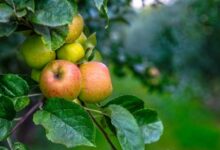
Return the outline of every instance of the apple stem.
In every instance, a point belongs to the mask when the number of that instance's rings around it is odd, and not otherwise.
[[[42,100],[38,100],[38,102],[24,115],[15,126],[8,135],[9,136],[14,133],[21,124],[25,122],[27,118],[37,110],[43,103],[42,99],[44,98],[40,99]]]

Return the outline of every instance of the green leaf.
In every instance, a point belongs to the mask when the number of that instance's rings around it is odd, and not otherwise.
[[[18,11],[16,12],[16,16],[20,18],[25,16],[27,13],[28,12],[24,9],[25,10]]]
[[[158,141],[163,132],[163,125],[161,121],[159,119],[156,111],[149,109],[143,109],[138,111],[137,110],[134,114],[134,118],[135,117],[139,125],[144,138],[144,143],[147,144],[149,144]]]
[[[0,141],[4,140],[6,138],[9,133],[11,129],[11,124],[12,126],[11,122],[5,119],[0,118]]]
[[[117,136],[118,139],[123,150],[144,150],[144,141],[142,136],[141,131],[135,119],[131,113],[129,111],[122,107],[118,105],[116,105],[112,104],[114,105],[109,105],[107,109],[108,113],[110,114],[111,120],[112,125],[116,128]]]
[[[14,22],[9,22],[7,23],[0,23],[0,37],[7,36],[11,35],[16,29],[17,28],[17,24]]]
[[[36,4],[34,5],[36,6],[35,13],[33,13],[29,16],[29,20],[34,23],[47,26],[53,27],[65,25],[69,24],[72,20],[73,17],[76,13],[76,5],[74,1],[62,0],[38,0]]]
[[[8,74],[4,75],[0,75],[0,94],[2,94],[8,96],[12,98],[20,97],[21,96],[25,96],[27,95],[29,91],[29,87],[26,81],[19,76],[17,75],[11,74]]]
[[[103,106],[106,107],[112,104],[114,104],[119,105],[125,108],[131,112],[132,113],[136,111],[144,108],[144,102],[140,99],[134,96],[130,95],[123,95],[125,96],[121,96],[110,101],[106,104]]]
[[[6,147],[0,146],[0,150],[8,150],[8,148]]]
[[[13,149],[16,150],[29,150],[27,148],[23,143],[19,142],[15,142],[13,146]]]
[[[15,113],[14,107],[12,101],[9,97],[4,96],[0,94],[0,118],[7,119],[7,120],[11,120],[15,117],[16,111]]]
[[[0,23],[5,23],[9,22],[10,18],[13,14],[13,10],[10,6],[6,5],[8,4],[0,3]]]
[[[26,107],[29,103],[29,99],[27,96],[29,92],[29,88],[28,84],[24,79],[17,75],[9,74],[5,74],[7,75],[0,75],[0,94],[1,94],[8,97],[9,100],[13,102],[14,106],[14,109],[17,111],[19,111]]]
[[[35,7],[35,3],[34,0],[13,0],[14,3],[16,7],[16,10],[28,9],[29,10],[32,12],[34,12]]]
[[[34,114],[34,119],[33,119],[36,125],[42,125],[46,130],[46,135],[49,140],[55,143],[59,143],[64,145],[68,147],[73,147],[83,145],[90,146],[94,146],[95,130],[94,126],[89,116],[86,111],[77,104],[67,101],[63,99],[56,98],[52,98],[47,100],[42,110],[38,111]]]
[[[106,24],[105,28],[108,28],[109,23],[108,10],[107,6],[108,0],[94,0],[95,5],[99,11],[101,15],[102,15],[106,18],[107,22],[107,26]]]
[[[22,110],[27,106],[29,105],[30,101],[29,97],[25,96],[21,96],[23,97],[19,97],[14,100],[13,99],[14,106],[14,110],[15,108],[16,112],[18,112]]]
[[[56,50],[62,46],[65,42],[66,37],[68,33],[68,28],[67,26],[63,26],[52,28],[47,27],[38,25],[34,25],[34,31],[43,36],[43,41],[48,48],[54,50]]]
[[[83,44],[85,50],[94,49],[96,45],[97,44],[96,33],[94,33],[90,35],[85,42],[84,45]]]

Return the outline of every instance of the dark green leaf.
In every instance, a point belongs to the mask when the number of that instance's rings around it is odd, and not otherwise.
[[[24,9],[25,10],[18,11],[16,12],[16,16],[19,17],[24,17],[27,13],[28,12]]]
[[[149,144],[158,141],[163,132],[163,125],[161,121],[160,121],[158,117],[157,112],[149,109],[141,109],[143,110],[139,110],[134,113],[134,117],[135,117],[139,125],[144,138],[144,143],[147,144]]]
[[[65,25],[69,24],[72,20],[73,17],[76,13],[76,8],[75,3],[74,1],[62,0],[38,0],[36,4],[34,5],[36,6],[35,13],[31,14],[29,17],[30,21],[37,24],[48,26],[52,27]]]
[[[107,111],[110,114],[112,126],[113,124],[116,129],[117,135],[117,137],[123,150],[144,150],[144,141],[142,136],[141,131],[135,119],[131,113],[129,111],[122,107],[118,105],[114,105],[114,104],[108,106]]]
[[[6,147],[0,146],[0,150],[8,150],[8,148]]]
[[[103,106],[106,107],[112,104],[114,104],[119,105],[125,108],[131,112],[132,113],[140,109],[143,109],[144,107],[144,102],[140,99],[134,96],[130,95],[123,95],[125,96],[121,96],[112,100],[105,105]]]
[[[19,74],[19,76],[23,78],[27,83],[29,87],[29,89],[33,89],[39,86],[37,82],[32,79],[30,75]]]
[[[34,0],[13,0],[14,3],[16,7],[16,10],[21,10],[26,8],[27,9],[33,12],[34,12],[35,7],[35,3]]]
[[[29,105],[30,101],[30,99],[26,96],[21,96],[23,97],[19,97],[14,100],[13,99],[14,107],[14,108],[17,112],[22,110],[23,109],[27,106]]]
[[[12,101],[9,97],[4,96],[0,94],[0,118],[7,119],[7,120],[11,120],[15,117],[16,111],[15,113],[14,107]]]
[[[0,94],[2,94],[10,97],[13,98],[27,95],[29,91],[29,87],[27,83],[27,82],[17,75],[11,74],[7,74],[5,75],[0,75]]]
[[[7,23],[0,23],[0,37],[7,36],[11,35],[16,29],[17,28],[17,24],[14,22],[9,22]]]
[[[11,17],[13,13],[13,9],[9,6],[7,4],[1,3],[0,4],[0,23],[6,23],[10,20],[10,16]]]
[[[37,33],[43,36],[43,40],[47,47],[53,50],[56,50],[62,46],[65,42],[66,37],[68,33],[68,28],[67,26],[63,26],[52,28],[47,27],[38,25],[35,25],[34,28]]]
[[[24,144],[19,142],[15,142],[13,146],[13,149],[16,150],[27,150],[27,148]]]
[[[37,111],[34,115],[34,120],[35,124],[39,124],[43,126],[46,130],[46,135],[49,140],[55,143],[58,143],[66,145],[68,147],[73,147],[81,145],[94,146],[95,130],[94,126],[87,113],[77,104],[64,100],[65,99],[51,98],[53,99],[48,99],[43,107],[43,110]]]
[[[5,119],[0,118],[0,141],[4,140],[9,133],[11,128],[11,122]]]
[[[102,15],[106,18],[107,22],[106,29],[108,27],[109,23],[108,11],[107,4],[108,0],[94,0],[95,5],[99,11],[101,15]]]

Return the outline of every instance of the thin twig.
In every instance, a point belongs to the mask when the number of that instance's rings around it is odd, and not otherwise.
[[[9,134],[9,135],[13,134],[22,123],[34,112],[35,112],[37,108],[38,108],[43,104],[42,100],[40,100],[28,111],[22,118],[15,126],[11,131]]]
[[[109,144],[110,145],[112,150],[117,150],[117,149],[111,140],[106,132],[98,122],[91,112],[90,113],[91,110],[94,111],[93,109],[89,109],[88,107],[84,107],[87,105],[82,101],[80,102],[82,102],[82,106],[87,109],[84,110],[86,110],[93,121],[100,130]],[[97,112],[96,110],[95,112]]]
[[[117,149],[114,145],[111,140],[108,136],[108,135],[104,129],[102,127],[91,113],[90,111],[87,111],[90,116],[96,125],[100,130],[103,134],[107,141],[110,145],[112,149],[113,150],[117,150]]]
[[[8,137],[7,140],[8,145],[10,149],[11,150],[13,150],[13,147],[12,142],[10,137]]]

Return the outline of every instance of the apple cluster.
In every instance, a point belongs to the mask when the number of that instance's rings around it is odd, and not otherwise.
[[[108,68],[103,63],[95,61],[86,62],[79,64],[79,61],[85,57],[86,49],[84,49],[84,42],[88,39],[83,32],[84,22],[82,16],[78,14],[73,19],[71,23],[68,27],[69,31],[63,46],[57,50],[53,50],[48,48],[44,43],[40,35],[32,35],[25,40],[20,49],[22,55],[27,65],[32,68],[31,78],[38,82],[41,90],[45,97],[49,98],[54,97],[63,98],[70,101],[74,100],[78,98],[83,101],[92,103],[99,102],[107,98],[112,92],[112,84],[111,79]]]

